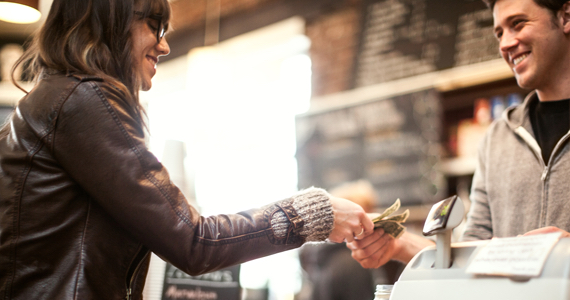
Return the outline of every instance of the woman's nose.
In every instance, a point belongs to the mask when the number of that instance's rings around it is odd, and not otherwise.
[[[169,54],[170,52],[170,48],[168,43],[166,39],[166,37],[162,37],[162,38],[158,44],[157,43],[157,48],[160,54],[159,56],[165,56]]]

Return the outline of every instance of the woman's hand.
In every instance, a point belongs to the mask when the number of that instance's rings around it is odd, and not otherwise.
[[[556,232],[562,232],[561,238],[568,237],[570,237],[570,233],[559,228],[553,226],[549,226],[547,227],[540,228],[538,229],[532,230],[524,234],[523,236],[534,235],[540,234],[544,234]]]
[[[335,197],[331,197],[331,201],[334,214],[334,227],[328,239],[333,242],[338,243],[345,241],[347,242],[351,242],[356,239],[364,238],[374,232],[374,227],[373,223],[361,206],[351,201],[344,199]]]

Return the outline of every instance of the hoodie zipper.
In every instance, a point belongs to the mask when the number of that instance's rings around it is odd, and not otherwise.
[[[539,226],[544,226],[544,222],[545,218],[544,214],[546,213],[544,208],[546,196],[546,192],[545,188],[546,182],[550,172],[551,166],[556,155],[570,137],[570,131],[560,139],[553,149],[548,162],[544,162],[542,158],[542,150],[539,146],[537,142],[528,131],[521,126],[520,126],[515,129],[515,131],[522,139],[526,141],[527,145],[534,151],[537,159],[542,163],[543,169],[541,176],[541,180],[543,185],[543,189],[541,215],[539,221]]]
[[[570,136],[570,132],[563,136],[555,146],[550,156],[548,163],[544,162],[542,158],[542,151],[538,145],[536,141],[528,132],[528,131],[521,126],[520,126],[515,129],[515,131],[527,144],[534,152],[539,161],[541,162],[544,169],[542,173],[541,179],[544,183],[549,173],[550,167],[553,159],[559,150],[568,139]]]
[[[555,146],[549,158],[548,164],[546,165],[542,175],[541,178],[543,182],[546,180],[549,173],[552,162],[556,155],[566,142],[568,139],[570,135],[570,133],[568,133],[562,137]]]
[[[546,178],[547,178],[549,171],[549,167],[544,161],[542,157],[542,150],[535,139],[524,127],[520,126],[514,129],[515,133],[525,141],[528,146],[532,151],[539,162],[543,168],[542,172],[541,177],[543,188],[541,203],[540,215],[539,224],[542,224],[543,220],[545,200],[544,200],[546,196],[544,187]]]
[[[144,246],[140,246],[140,248],[132,262],[127,274],[126,289],[126,300],[132,300],[132,289],[133,283],[135,276],[138,272],[143,261],[148,254],[149,256],[149,252]]]

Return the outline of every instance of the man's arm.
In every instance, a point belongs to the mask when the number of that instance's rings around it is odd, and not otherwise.
[[[471,194],[470,192],[471,206],[467,216],[467,220],[463,234],[461,238],[462,241],[491,239],[493,235],[491,214],[487,191],[486,180],[486,155],[488,141],[488,136],[487,134],[479,146],[477,164],[472,183]]]
[[[368,237],[346,244],[352,251],[352,255],[364,268],[376,268],[383,265],[392,259],[407,263],[421,250],[426,247],[434,244],[431,240],[408,232],[398,239],[394,239],[389,235],[384,233],[383,229],[378,229]],[[486,172],[486,153],[489,141],[487,134],[480,144],[478,151],[478,163],[474,175],[471,193],[471,199],[472,203],[463,235],[461,240],[474,240],[491,239],[493,236],[491,214],[487,195],[486,180],[485,176]]]

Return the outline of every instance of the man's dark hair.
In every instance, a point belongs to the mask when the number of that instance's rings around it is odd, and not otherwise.
[[[555,15],[562,7],[569,0],[533,0],[536,4],[549,10]],[[495,5],[498,0],[482,0],[491,10],[493,9]]]

